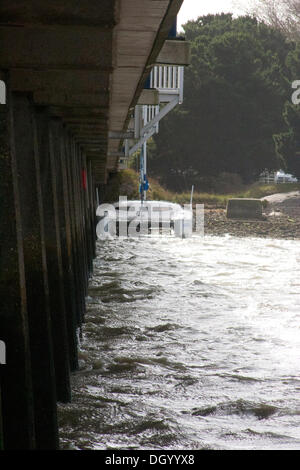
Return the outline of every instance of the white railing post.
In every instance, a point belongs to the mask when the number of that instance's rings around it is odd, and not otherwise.
[[[184,67],[180,67],[179,70],[179,104],[182,104],[183,100],[184,82]]]

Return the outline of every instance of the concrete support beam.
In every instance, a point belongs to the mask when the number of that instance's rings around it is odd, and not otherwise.
[[[75,107],[70,107],[64,108],[66,107],[50,106],[50,113],[55,116],[62,117],[64,120],[64,122],[95,122],[95,121],[99,122],[108,121],[108,110],[103,107],[100,108],[96,106],[88,108],[79,106]]]
[[[56,239],[59,258],[59,268],[63,291],[62,295],[64,299],[65,307],[66,324],[68,335],[69,357],[71,370],[78,370],[78,363],[77,326],[74,279],[72,275],[73,271],[72,262],[72,258],[69,258],[70,249],[67,245],[66,232],[65,204],[69,204],[64,199],[63,182],[63,178],[61,161],[64,156],[60,154],[65,151],[62,144],[63,134],[61,121],[58,119],[51,118],[49,122],[49,148],[51,168],[51,173],[53,192],[53,197],[55,216]]]
[[[36,445],[38,449],[54,449],[58,447],[58,431],[56,407],[56,394],[49,298],[49,293],[45,246],[44,218],[41,197],[41,172],[35,130],[34,110],[32,102],[27,94],[11,93],[10,98],[11,116],[10,131],[15,143],[14,148],[10,150],[15,153],[19,187],[21,224],[24,260],[26,295],[32,375],[34,416],[34,422],[36,437]]]
[[[82,157],[82,151],[80,146],[74,142],[74,157],[73,161],[74,181],[74,193],[76,216],[79,237],[80,243],[80,250],[82,261],[82,283],[84,287],[84,298],[87,294],[89,275],[87,246],[85,226],[85,222],[83,204],[83,196],[82,173],[83,166]],[[84,312],[85,314],[85,307]]]
[[[6,449],[55,449],[58,445],[56,400],[67,402],[71,400],[70,371],[78,368],[77,337],[84,319],[88,281],[92,272],[96,238],[95,230],[96,220],[95,184],[106,184],[110,171],[116,170],[120,140],[133,137],[133,133],[126,133],[128,122],[141,91],[183,0],[63,0],[1,0],[0,5],[0,78],[5,79],[8,70],[10,84],[8,96],[9,119],[3,118],[0,106],[0,337],[6,343],[7,365],[1,367],[0,390],[0,449],[1,445],[1,420],[3,424],[4,445]],[[139,103],[154,105],[158,103],[157,93],[152,90],[142,93]],[[112,131],[117,131],[108,136],[109,124]]]
[[[20,28],[5,26],[0,26],[0,63],[2,68],[15,68],[60,69],[94,69],[111,70],[112,64],[112,30],[103,30],[93,27],[72,27],[54,26],[52,27],[28,26]]]
[[[105,148],[106,144],[106,133],[104,133],[104,135],[101,133],[84,132],[80,132],[73,135],[75,142],[79,144],[80,145],[92,145]]]
[[[1,252],[0,275],[0,324],[1,338],[6,344],[7,364],[1,366],[0,382],[2,405],[2,413],[3,441],[5,449],[35,449],[35,434],[31,367],[27,310],[25,273],[21,219],[20,196],[18,173],[13,136],[8,134],[9,123],[12,119],[12,107],[7,117],[6,107],[0,105],[0,148],[1,152],[0,165],[0,240]]]
[[[66,107],[72,107],[76,106],[87,107],[87,108],[95,106],[103,107],[107,108],[109,104],[109,97],[108,93],[89,93],[87,92],[79,94],[78,92],[77,94],[66,92],[57,92],[38,91],[34,93],[34,102],[38,105],[48,105]]]
[[[83,310],[84,306],[78,272],[80,268],[78,263],[76,247],[76,239],[73,231],[75,224],[74,220],[72,220],[71,199],[71,191],[69,177],[70,170],[69,137],[65,129],[62,129],[61,154],[62,184],[61,190],[63,191],[63,195],[65,216],[65,238],[66,246],[64,256],[65,271],[69,272],[69,282],[73,291],[73,285],[74,288],[73,300],[75,304],[76,310],[75,309],[77,327],[81,325],[81,320],[84,314]]]
[[[0,388],[0,451],[4,450],[4,437],[3,433],[2,416],[2,406],[1,389],[1,385]]]
[[[78,215],[77,194],[78,185],[77,176],[75,170],[75,145],[74,141],[70,135],[68,135],[66,145],[66,154],[68,186],[69,192],[70,214],[71,227],[74,267],[75,281],[77,297],[78,315],[78,319],[77,319],[79,326],[83,322],[85,311],[85,302],[86,286],[84,274],[84,266],[83,247],[80,229],[80,219]]]
[[[45,0],[42,2],[39,0],[23,0],[19,1],[7,0],[2,0],[0,6],[0,15],[2,23],[15,24],[19,25],[23,23],[36,24],[56,24],[69,26],[70,25],[110,26],[111,28],[115,23],[115,0],[101,0],[101,5],[99,5],[99,0],[86,0],[82,3],[75,0],[64,0],[63,6],[60,0]]]
[[[87,258],[88,272],[89,278],[93,272],[93,235],[91,231],[90,216],[91,206],[89,192],[89,185],[88,166],[86,157],[83,152],[81,162],[82,160],[82,171],[81,169],[82,177],[82,203],[84,219],[84,224],[86,243]]]
[[[42,188],[42,177],[40,165],[40,155],[38,147],[34,109],[32,102],[27,103],[27,98],[13,94],[16,103],[15,120],[17,157],[20,162],[19,167],[19,176],[22,182],[20,186],[23,236],[27,299],[32,368],[35,419],[36,439],[37,449],[53,449],[58,448],[58,429],[56,404],[57,396],[56,391],[50,308],[49,288],[45,244],[45,223],[41,196]],[[32,160],[29,136],[33,139],[34,163]],[[28,142],[28,146],[25,151],[24,141]],[[28,120],[30,111],[32,121]],[[29,186],[30,175],[33,177]]]
[[[67,328],[65,300],[63,286],[63,277],[58,220],[55,202],[56,197],[54,189],[50,155],[49,134],[49,117],[46,109],[37,108],[36,113],[37,139],[40,158],[40,165],[42,177],[42,184],[41,193],[45,224],[45,242],[48,276],[52,333],[54,352],[55,372],[57,396],[58,401],[67,402],[71,400],[70,381],[69,348]]]
[[[109,152],[108,155],[108,157],[123,158],[125,158],[125,153],[123,152]]]
[[[159,93],[157,90],[153,89],[144,89],[141,94],[140,96],[137,104],[140,105],[158,105],[159,103]]]
[[[153,65],[171,65],[186,66],[190,65],[191,57],[190,47],[190,43],[182,40],[166,40],[160,52]]]
[[[88,186],[89,208],[89,213],[88,215],[89,219],[91,236],[92,244],[92,258],[96,258],[96,238],[97,240],[96,233],[96,195],[94,182],[93,178],[92,163],[88,158],[87,163],[87,178]]]
[[[71,94],[90,93],[103,93],[109,91],[109,81],[110,75],[108,71],[98,70],[58,70],[60,69],[50,70],[22,69],[11,69],[10,74],[10,86],[13,91],[44,92],[52,93],[63,92]]]
[[[104,121],[101,125],[101,122],[97,122],[91,123],[82,121],[82,122],[75,123],[77,122],[67,122],[66,125],[67,130],[73,135],[77,135],[92,134],[107,136],[107,132],[108,133],[106,124]]]
[[[37,449],[54,449],[58,447],[58,428],[56,412],[56,394],[51,325],[47,265],[46,260],[44,218],[41,196],[41,177],[40,158],[35,127],[35,119],[33,103],[26,94],[20,94],[12,93],[12,104],[14,116],[13,128],[20,185],[21,212],[26,284],[27,302],[33,385],[35,422],[36,438]],[[27,181],[31,181],[30,186]]]

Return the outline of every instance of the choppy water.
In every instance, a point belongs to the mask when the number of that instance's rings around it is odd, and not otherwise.
[[[96,449],[300,449],[300,242],[296,241],[221,237],[194,238],[187,240],[164,238],[99,242],[94,276],[91,285],[81,348],[81,370],[73,376],[73,404],[60,405],[61,441],[64,448]]]

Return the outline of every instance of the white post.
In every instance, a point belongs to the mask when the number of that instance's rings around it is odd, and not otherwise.
[[[179,67],[179,87],[180,91],[179,104],[182,104],[183,100],[184,84],[184,67]]]
[[[100,204],[99,199],[99,191],[97,186],[96,189],[96,200],[97,208]]]

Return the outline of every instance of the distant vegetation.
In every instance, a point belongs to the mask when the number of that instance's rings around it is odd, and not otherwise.
[[[300,177],[300,157],[297,151],[300,147],[300,106],[291,105],[292,82],[300,78],[300,45],[285,37],[281,29],[268,25],[250,16],[234,18],[229,14],[203,16],[184,25],[186,39],[192,42],[192,64],[186,69],[184,103],[167,116],[160,124],[160,133],[154,137],[154,143],[149,146],[149,172],[164,186],[176,192],[188,191],[193,183],[198,191],[222,193],[229,179],[239,179],[241,186],[253,183],[264,169],[275,170],[281,168]]]
[[[270,185],[256,183],[249,185],[227,187],[227,192],[208,193],[196,191],[193,199],[194,203],[204,204],[208,206],[221,207],[225,207],[228,199],[234,197],[261,198],[279,192],[287,192],[296,190],[300,190],[300,184],[290,184]],[[139,199],[139,175],[133,170],[125,170],[115,174],[108,184],[107,190],[105,198],[105,202],[116,202],[120,196],[127,196],[129,200]],[[150,178],[150,188],[146,197],[150,200],[163,200],[185,204],[189,203],[190,199],[190,192],[177,193],[173,191],[167,190],[160,185],[156,180]]]

